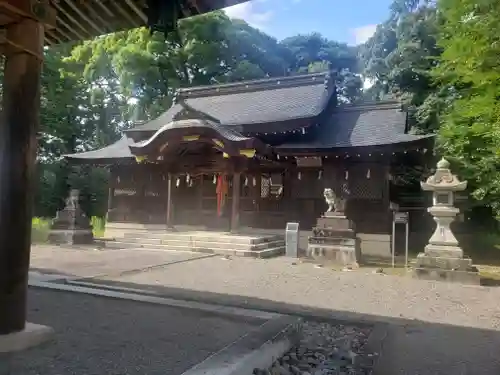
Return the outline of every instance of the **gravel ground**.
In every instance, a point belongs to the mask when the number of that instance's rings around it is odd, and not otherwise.
[[[273,363],[269,369],[254,369],[253,375],[367,375],[372,373],[372,358],[379,353],[366,353],[365,349],[371,329],[325,323],[307,321],[303,323],[302,336],[299,344]]]
[[[377,275],[361,271],[349,272],[338,272],[323,268],[316,268],[311,264],[304,264],[285,258],[258,260],[239,258],[224,260],[218,257],[169,266],[163,269],[117,278],[110,278],[104,282],[143,288],[181,298],[191,298],[279,311],[288,308],[306,314],[319,311],[326,312],[329,317],[345,319],[363,319],[389,323],[387,335],[374,371],[375,375],[451,375],[500,375],[500,359],[497,354],[500,343],[500,288],[473,286],[416,280],[404,277]],[[204,283],[198,282],[202,276]]]
[[[253,307],[273,308],[281,306],[300,306],[304,311],[314,309],[327,309],[335,313],[335,317],[356,318],[364,317],[371,320],[394,323],[394,318],[416,319],[430,323],[438,323],[469,327],[500,330],[500,288],[469,286],[440,282],[424,281],[403,277],[369,274],[362,271],[348,272],[333,271],[326,268],[315,268],[312,264],[298,263],[286,258],[263,260],[236,258],[225,260],[219,257],[213,257],[168,266],[164,268],[136,274],[105,278],[106,282],[114,281],[119,284],[137,288],[153,289],[176,297],[187,298],[191,297]]]
[[[35,289],[29,289],[29,320],[36,323],[48,325],[54,328],[56,333],[55,341],[22,353],[5,355],[0,355],[0,375],[155,375],[173,375],[180,374],[209,356],[258,326],[261,322],[249,320],[223,318],[194,311],[182,310],[144,303],[103,298],[82,294]]]

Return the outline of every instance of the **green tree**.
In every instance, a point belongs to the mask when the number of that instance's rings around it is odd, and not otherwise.
[[[332,70],[337,72],[337,82],[340,101],[355,102],[361,97],[363,83],[360,74],[360,66],[358,60],[356,48],[351,47],[344,43],[340,43],[329,40],[318,33],[313,33],[308,35],[297,35],[284,39],[280,44],[288,50],[284,54],[289,62],[290,71],[299,73]]]
[[[366,44],[360,48],[360,55],[365,68],[364,75],[375,83],[366,94],[370,98],[381,99],[389,95],[400,99],[411,109],[412,117],[415,126],[414,130],[418,132],[435,132],[439,126],[438,115],[447,94],[436,90],[431,72],[432,68],[436,66],[441,50],[436,42],[438,31],[437,15],[435,7],[424,2],[409,0],[395,0],[391,7],[391,14],[387,21],[378,26],[374,36],[368,40]]]
[[[439,45],[443,50],[438,66],[433,70],[440,88],[449,92],[452,100],[443,117],[440,132],[440,144],[443,152],[456,162],[461,168],[460,175],[469,180],[473,195],[481,205],[487,205],[493,209],[496,215],[500,218],[500,62],[500,36],[497,31],[500,26],[500,0],[487,0],[480,2],[469,0],[441,0],[438,5],[441,19]]]

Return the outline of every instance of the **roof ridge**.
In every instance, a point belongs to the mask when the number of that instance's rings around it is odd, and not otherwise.
[[[332,80],[333,72],[329,71],[327,72],[303,74],[278,77],[272,77],[261,79],[236,82],[214,85],[209,85],[178,89],[176,95],[178,97],[188,98],[210,96],[223,95],[235,93],[261,91],[283,87],[295,87],[309,85],[324,84],[327,89]]]
[[[336,109],[336,111],[348,112],[351,111],[376,110],[398,109],[403,111],[403,106],[401,102],[396,100],[386,100],[384,101],[369,101],[358,103],[347,104],[339,105]]]

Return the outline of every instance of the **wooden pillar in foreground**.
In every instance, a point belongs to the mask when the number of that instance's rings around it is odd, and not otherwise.
[[[232,196],[232,202],[231,225],[231,231],[237,231],[240,226],[240,206],[241,184],[241,172],[233,172]]]
[[[40,77],[42,65],[44,31],[42,24],[32,19],[26,18],[7,27],[7,38],[16,48],[8,46],[5,65],[3,88],[3,117],[0,123],[0,335],[21,331],[25,328],[26,314],[27,287],[30,256],[34,165],[37,145],[36,133],[38,128],[40,99]]]
[[[167,202],[166,221],[167,229],[169,229],[173,228],[172,206],[172,174],[168,172],[167,185]]]

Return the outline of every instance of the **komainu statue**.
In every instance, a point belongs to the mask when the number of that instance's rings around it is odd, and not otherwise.
[[[323,194],[326,202],[328,206],[328,208],[326,212],[338,212],[341,208],[341,199],[337,197],[333,189],[329,188],[325,188]]]

